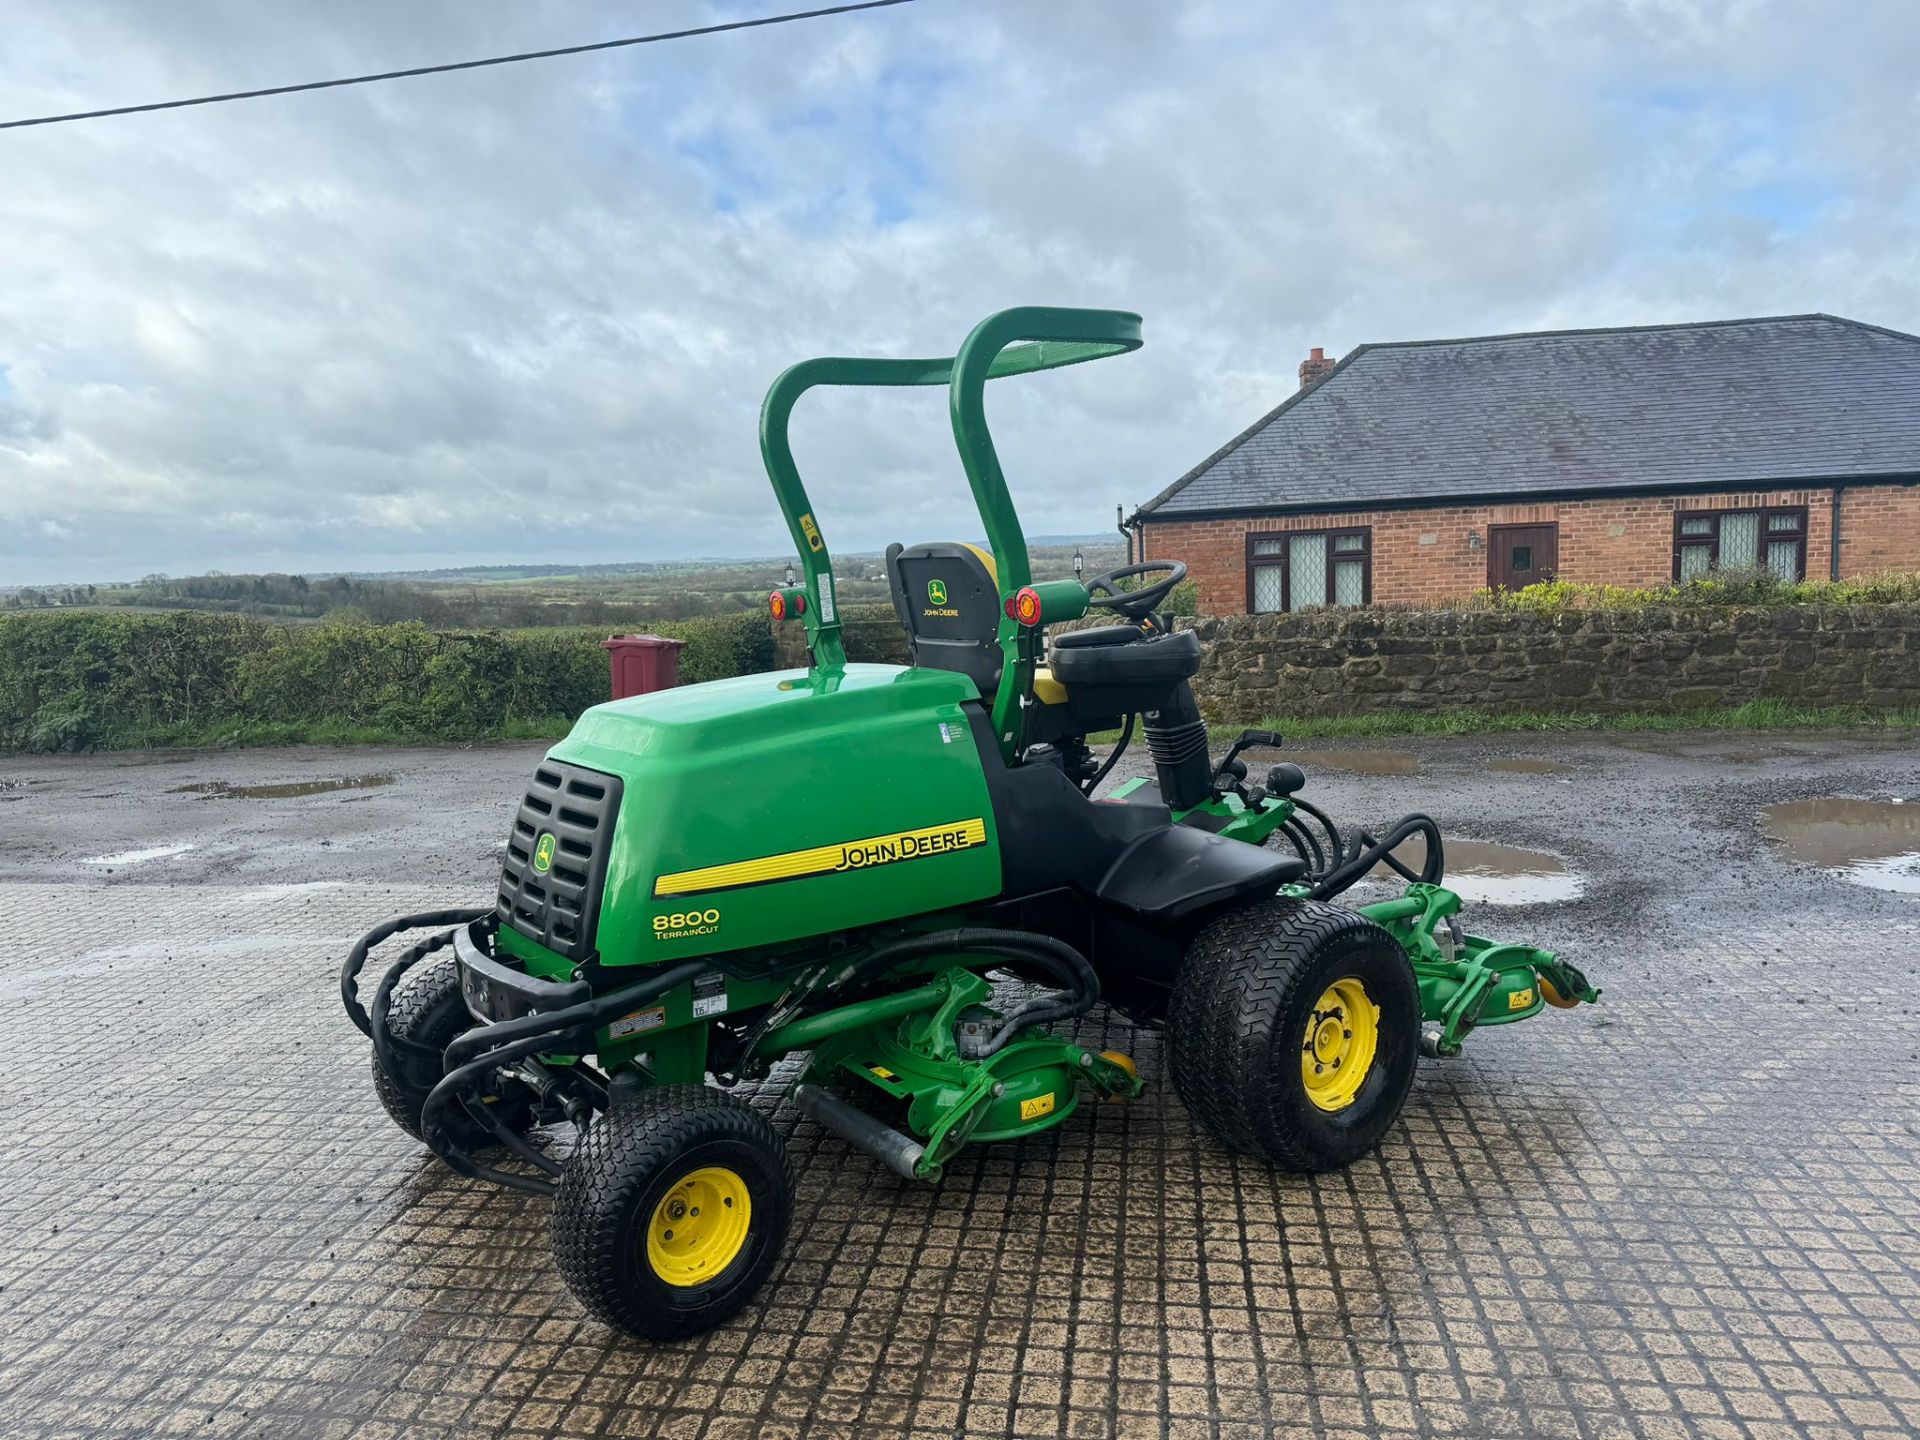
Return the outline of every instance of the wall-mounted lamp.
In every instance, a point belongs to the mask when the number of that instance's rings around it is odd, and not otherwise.
[[[1470,551],[1477,552],[1483,548],[1483,542],[1481,534],[1477,531],[1469,531],[1467,535],[1467,544]]]

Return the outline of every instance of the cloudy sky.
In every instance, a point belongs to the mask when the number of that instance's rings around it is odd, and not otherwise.
[[[820,352],[945,353],[988,311],[1021,302],[1140,310],[1148,346],[1134,356],[997,386],[989,405],[1029,534],[1097,531],[1284,396],[1309,345],[1822,310],[1920,332],[1920,7],[1911,0],[1655,0],[1319,4],[1296,0],[925,0],[886,11],[480,72],[0,134],[0,585],[188,572],[783,554],[787,544],[758,463],[755,420],[764,387],[787,362]],[[0,42],[0,119],[571,44],[796,7],[777,0],[260,4],[239,0],[11,0]],[[809,398],[795,440],[828,540],[842,551],[977,531],[935,394]]]

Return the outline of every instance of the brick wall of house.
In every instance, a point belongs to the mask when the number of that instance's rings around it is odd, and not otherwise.
[[[1806,575],[1813,580],[1828,577],[1831,551],[1831,490],[1818,488],[1718,494],[1469,505],[1264,518],[1229,518],[1145,524],[1143,531],[1146,558],[1185,560],[1198,580],[1202,613],[1237,614],[1246,610],[1247,534],[1372,527],[1372,599],[1379,604],[1414,606],[1462,597],[1488,583],[1488,526],[1555,522],[1558,527],[1558,575],[1569,581],[1637,586],[1657,585],[1672,579],[1675,510],[1716,510],[1803,505],[1807,508]],[[1886,569],[1920,570],[1920,486],[1851,486],[1842,495],[1842,577]]]
[[[1891,569],[1920,570],[1920,485],[1857,487],[1844,488],[1841,501],[1840,544],[1843,577]]]

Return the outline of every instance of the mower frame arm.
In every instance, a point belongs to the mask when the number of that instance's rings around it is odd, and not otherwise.
[[[987,380],[1063,367],[1133,351],[1142,345],[1140,315],[1127,311],[1020,306],[991,315],[974,327],[954,357],[926,359],[819,358],[798,363],[777,377],[761,409],[761,450],[768,474],[803,566],[809,602],[803,615],[817,670],[843,670],[845,657],[829,553],[792,454],[788,428],[795,403],[814,386],[947,386],[954,438],[997,567],[1001,606],[997,640],[1003,655],[1001,678],[992,702],[993,729],[1006,759],[1011,760],[1018,745],[1020,705],[1032,682],[1033,648],[1006,603],[1031,580],[1029,555],[985,415],[984,394]]]

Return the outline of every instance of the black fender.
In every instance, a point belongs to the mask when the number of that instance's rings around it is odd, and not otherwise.
[[[1188,921],[1248,898],[1272,894],[1282,885],[1301,877],[1307,867],[1299,858],[1185,825],[1172,825],[1140,836],[1123,849],[1094,889],[1100,903],[1116,906],[1141,919],[1157,923]]]

